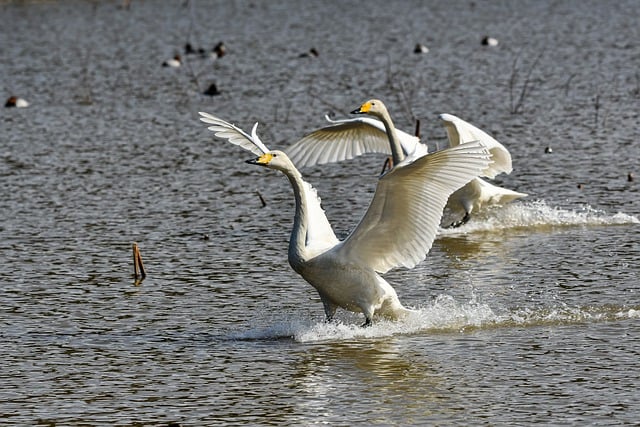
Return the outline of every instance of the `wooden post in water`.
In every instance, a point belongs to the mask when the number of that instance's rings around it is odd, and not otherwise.
[[[146,276],[146,274],[138,245],[134,242],[132,246],[133,248],[133,255],[134,273],[134,277],[136,280],[136,284],[139,284]]]

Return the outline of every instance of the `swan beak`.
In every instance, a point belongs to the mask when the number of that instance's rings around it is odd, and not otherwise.
[[[351,112],[351,114],[364,114],[369,113],[372,107],[372,102],[370,101],[368,101],[363,104],[357,109]]]
[[[269,153],[266,153],[261,156],[257,158],[245,161],[247,162],[245,163],[265,166],[269,164],[273,157],[273,154]]]

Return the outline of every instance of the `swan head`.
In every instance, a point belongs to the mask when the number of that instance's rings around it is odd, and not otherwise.
[[[370,99],[362,104],[359,108],[351,112],[351,114],[366,114],[374,116],[380,118],[388,113],[386,107],[382,101],[378,99]]]
[[[250,160],[246,161],[246,163],[258,165],[282,171],[294,169],[292,162],[284,152],[277,150],[273,151],[269,151],[255,159]]]

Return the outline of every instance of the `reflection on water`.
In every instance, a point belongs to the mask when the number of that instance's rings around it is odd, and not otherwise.
[[[310,349],[296,364],[296,387],[303,395],[300,412],[306,414],[317,413],[324,414],[330,419],[339,419],[341,411],[336,412],[336,408],[349,407],[353,413],[365,415],[371,406],[377,407],[372,423],[399,423],[428,416],[426,405],[430,406],[434,404],[443,388],[436,369],[430,366],[421,354],[393,340],[379,341],[366,341],[361,342],[346,341]],[[394,402],[403,401],[407,404],[400,411]],[[354,382],[358,384],[357,390],[353,386]],[[366,416],[359,421],[366,421]],[[333,397],[327,400],[327,396]]]

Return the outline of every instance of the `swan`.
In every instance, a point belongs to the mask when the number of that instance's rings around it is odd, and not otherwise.
[[[420,142],[419,138],[395,128],[388,111],[383,102],[375,98],[364,103],[351,114],[369,115],[375,118],[360,117],[340,120],[333,120],[325,116],[331,124],[310,133],[286,149],[293,161],[300,167],[305,167],[351,159],[366,153],[383,153],[392,156],[395,165],[406,155],[417,157],[426,155],[428,151],[426,144]],[[452,114],[441,114],[439,117],[447,132],[449,147],[457,146],[462,143],[478,140],[482,142],[491,154],[493,162],[482,172],[481,176],[492,179],[500,173],[510,174],[512,170],[511,155],[505,147],[487,133]],[[468,222],[473,211],[478,212],[484,205],[503,204],[528,195],[499,187],[477,177],[464,187],[458,190],[449,200],[446,210],[457,216],[462,216],[462,220],[451,223],[447,226],[458,226]]]
[[[425,258],[434,240],[443,209],[450,194],[476,176],[490,163],[490,155],[480,142],[467,143],[418,158],[407,157],[379,179],[374,196],[366,213],[349,235],[342,242],[337,238],[323,210],[315,189],[306,181],[285,152],[269,150],[257,135],[257,122],[249,135],[234,125],[201,111],[200,118],[214,134],[259,156],[248,163],[280,171],[287,177],[292,187],[295,199],[294,221],[289,243],[288,260],[291,267],[316,289],[322,301],[327,321],[331,321],[338,308],[361,313],[366,317],[363,326],[370,326],[374,316],[395,319],[403,318],[412,311],[402,305],[395,290],[381,275],[396,267],[412,268]]]
[[[464,224],[469,221],[472,212],[479,212],[484,206],[503,205],[520,198],[528,196],[528,194],[515,191],[497,186],[478,177],[474,179],[451,195],[445,208],[446,212],[457,217],[463,216],[460,220],[451,222],[447,227],[456,227]],[[487,133],[452,114],[440,114],[440,118],[446,130],[450,147],[457,146],[462,143],[477,140],[482,141],[487,147],[492,156],[493,163],[483,173],[484,177],[492,179],[501,173],[510,174],[512,170],[512,160],[509,151],[501,144]]]

